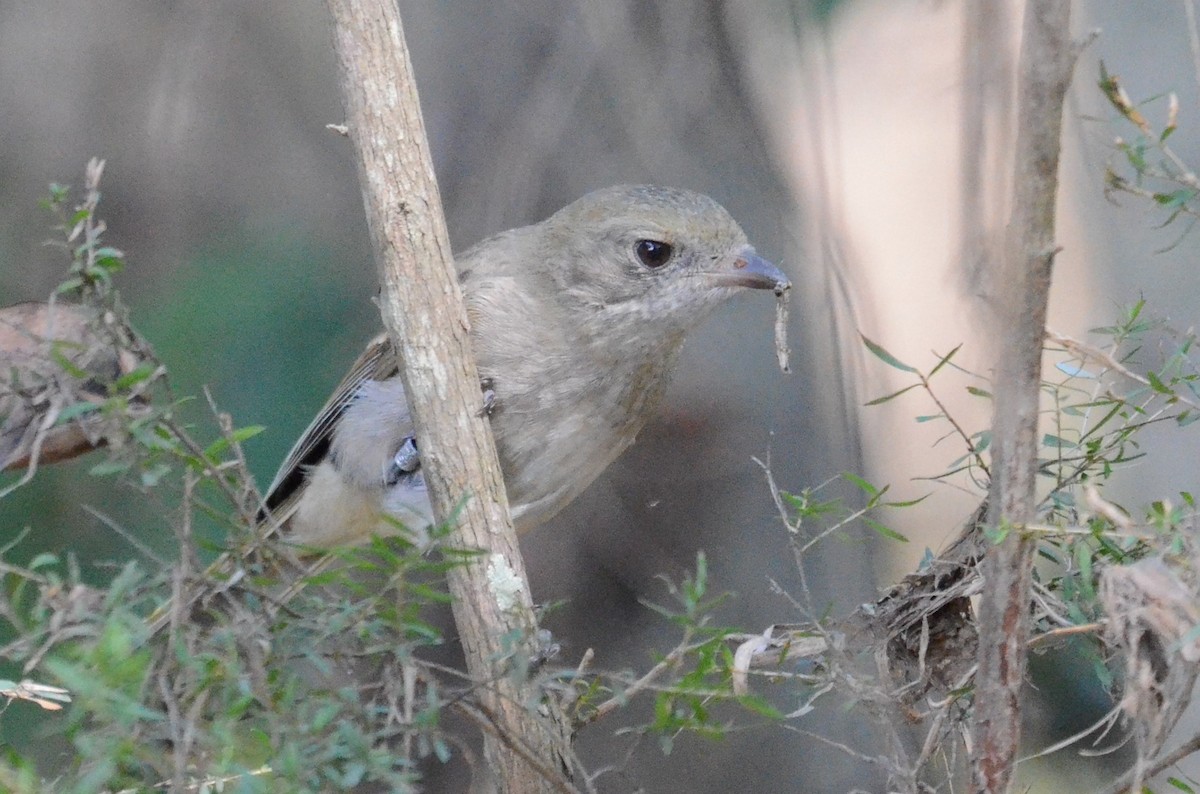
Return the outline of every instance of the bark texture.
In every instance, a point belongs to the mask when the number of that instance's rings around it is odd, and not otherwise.
[[[1047,304],[1055,252],[1055,216],[1063,106],[1075,56],[1069,34],[1070,0],[1030,0],[1026,6],[1019,66],[1017,130],[1012,208],[1007,241],[991,297],[998,343],[995,375],[992,468],[988,523],[1005,538],[986,553],[983,569],[985,582],[980,601],[980,632],[973,721],[973,790],[981,792],[1004,792],[1010,789],[1020,741],[1020,694],[1025,673],[1029,628],[1031,572],[1036,542],[1024,535],[1021,528],[1035,517],[1040,381]]]
[[[526,657],[536,626],[529,589],[511,520],[492,436],[483,414],[480,382],[468,335],[469,326],[453,264],[442,207],[399,13],[389,0],[327,0],[333,19],[346,122],[354,146],[366,214],[382,283],[381,308],[385,324],[402,356],[402,379],[410,399],[422,462],[436,516],[443,521],[455,516],[460,545],[485,551],[477,561],[449,573],[454,615],[470,674],[478,683],[479,719],[484,724],[487,765],[498,791],[513,793],[572,790],[564,771],[569,750],[567,725],[537,713],[536,694],[516,660]]]

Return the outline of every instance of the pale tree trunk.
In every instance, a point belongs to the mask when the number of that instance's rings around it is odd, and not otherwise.
[[[478,683],[476,720],[484,727],[486,764],[500,793],[574,791],[568,776],[569,726],[560,718],[538,716],[536,691],[511,664],[514,636],[527,639],[514,653],[527,655],[536,626],[532,601],[510,516],[492,436],[483,414],[480,381],[469,340],[468,323],[451,256],[443,212],[399,14],[392,0],[327,0],[333,19],[348,133],[355,147],[368,224],[383,286],[382,316],[402,359],[401,371],[420,443],[421,462],[438,521],[447,520],[455,510],[459,545],[485,551],[478,561],[452,570],[448,575],[455,619],[471,677]]]

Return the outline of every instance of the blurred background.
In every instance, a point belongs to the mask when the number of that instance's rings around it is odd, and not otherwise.
[[[915,395],[877,408],[859,408],[867,400],[905,384],[859,350],[858,330],[918,367],[963,342],[959,363],[982,370],[987,362],[972,299],[971,245],[962,232],[967,215],[1002,229],[1002,202],[972,208],[964,198],[964,152],[1004,145],[1018,26],[979,18],[992,3],[915,0],[400,1],[454,246],[460,250],[492,232],[539,220],[590,189],[622,182],[662,183],[707,192],[731,210],[761,254],[781,264],[793,279],[791,376],[774,365],[770,296],[740,296],[691,340],[663,414],[601,480],[558,518],[523,539],[536,600],[566,602],[551,621],[570,664],[592,646],[599,668],[645,667],[675,636],[639,599],[664,599],[659,573],[679,578],[705,550],[715,589],[736,593],[720,617],[750,630],[801,618],[771,584],[795,592],[797,571],[761,471],[751,458],[769,460],[779,487],[797,492],[850,469],[892,486],[896,498],[934,497],[890,519],[912,542],[886,543],[864,527],[825,543],[807,562],[817,600],[839,614],[868,599],[954,535],[979,497],[912,478],[937,474],[962,452],[912,417],[934,412]],[[156,347],[181,395],[207,388],[238,425],[266,425],[245,451],[262,485],[378,324],[375,276],[349,144],[324,126],[342,121],[326,10],[320,2],[0,1],[0,304],[46,298],[65,273],[41,199],[51,181],[79,184],[89,156],[108,160],[100,212],[131,264],[119,279],[135,323]],[[1135,99],[1175,91],[1182,105],[1175,149],[1195,163],[1200,92],[1183,3],[1077,2],[1077,32],[1103,31],[1081,58],[1066,123],[1060,255],[1051,316],[1054,329],[1079,337],[1143,295],[1151,311],[1186,329],[1200,316],[1195,236],[1160,254],[1180,233],[1134,201],[1105,202],[1102,182],[1117,128],[1095,84],[1101,58]],[[883,774],[814,740],[769,727],[736,733],[717,744],[687,737],[666,758],[650,740],[636,747],[600,724],[580,737],[586,762],[623,770],[602,780],[606,791],[840,791],[882,787]],[[138,491],[86,475],[88,460],[43,471],[36,482],[0,503],[0,544],[31,530],[13,556],[71,552],[100,580],[136,551],[80,506],[93,506],[166,554],[173,546],[158,505]],[[1068,734],[1110,707],[1102,691],[1081,684],[1070,657],[1036,662],[1030,745]],[[1197,437],[1173,433],[1121,481],[1118,502],[1196,488]],[[1127,759],[1081,761],[1068,749],[1030,767],[1031,790],[1053,791]],[[811,729],[868,752],[878,740],[864,723],[826,708]],[[988,407],[951,385],[943,396],[964,426],[983,429]],[[19,703],[3,717],[10,742],[24,734]],[[981,60],[985,80],[965,79],[964,64]]]

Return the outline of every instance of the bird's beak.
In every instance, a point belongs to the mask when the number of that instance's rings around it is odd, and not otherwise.
[[[773,264],[760,256],[751,248],[747,247],[734,258],[730,263],[722,265],[719,270],[708,272],[713,280],[720,286],[756,289],[770,289],[779,294],[791,288],[791,283],[787,276]]]

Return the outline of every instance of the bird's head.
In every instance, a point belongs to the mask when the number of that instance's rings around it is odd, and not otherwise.
[[[777,267],[758,255],[729,213],[712,198],[686,190],[649,186],[617,186],[592,192],[557,212],[542,224],[551,279],[558,281],[559,294],[578,307],[599,311],[602,315],[684,331],[695,326],[710,310],[741,289],[760,289],[781,292],[790,288],[790,281]]]

